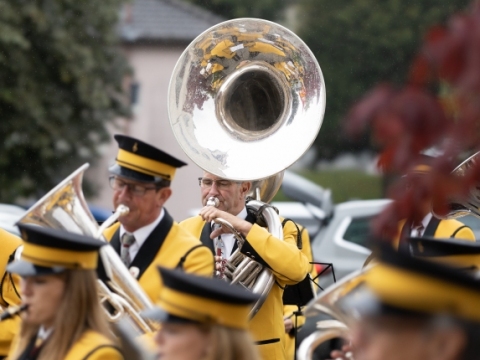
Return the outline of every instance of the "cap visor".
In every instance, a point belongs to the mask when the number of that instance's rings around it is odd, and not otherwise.
[[[141,173],[121,166],[117,164],[113,164],[109,169],[109,172],[112,174],[117,175],[124,178],[136,181],[148,183],[153,183],[157,182],[161,180],[161,178],[156,178],[153,176]]]
[[[16,274],[23,277],[30,276],[57,274],[65,271],[65,267],[48,267],[38,266],[26,261],[22,260],[18,260],[8,265],[6,269],[8,272]]]
[[[197,323],[196,321],[176,316],[168,313],[159,307],[155,307],[144,311],[140,313],[142,317],[148,319],[163,323]]]

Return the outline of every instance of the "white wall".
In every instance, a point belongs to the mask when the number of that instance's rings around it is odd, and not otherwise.
[[[112,137],[114,133],[121,133],[132,136],[155,146],[188,163],[188,166],[178,169],[172,185],[173,194],[165,206],[175,220],[179,221],[189,216],[189,209],[200,207],[200,191],[197,179],[203,173],[183,152],[174,137],[168,120],[167,103],[168,84],[175,65],[183,49],[163,46],[136,46],[125,50],[135,74],[135,79],[139,84],[139,100],[134,109],[134,117],[132,121],[119,121],[120,127],[111,129]],[[108,186],[108,167],[113,163],[117,150],[116,142],[112,140],[111,144],[102,149],[104,156],[96,167],[87,171],[86,176],[95,180],[100,188],[99,197],[90,200],[94,204],[110,209],[111,205],[112,190]]]

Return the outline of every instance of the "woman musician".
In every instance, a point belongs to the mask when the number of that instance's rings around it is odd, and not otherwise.
[[[219,279],[202,277],[171,269],[159,268],[164,286],[157,304],[159,307],[143,312],[144,316],[161,322],[161,328],[157,333],[155,339],[157,347],[158,358],[164,360],[259,360],[258,352],[248,331],[248,314],[258,296],[240,287],[234,286],[229,286],[226,282]]]
[[[98,297],[96,271],[99,248],[105,244],[101,241],[81,235],[58,230],[43,228],[37,226],[18,224],[25,244],[21,258],[8,265],[7,270],[21,277],[20,285],[23,305],[26,309],[21,316],[22,320],[20,332],[14,340],[8,360],[122,360],[123,356],[117,347]]]

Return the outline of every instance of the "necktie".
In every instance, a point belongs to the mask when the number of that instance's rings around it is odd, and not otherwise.
[[[215,239],[215,243],[216,255],[222,257],[222,260],[227,258],[226,249],[225,250],[225,245],[220,235]]]
[[[129,248],[135,241],[133,234],[128,233],[124,233],[122,236],[121,241],[122,245],[121,250],[121,258],[123,262],[127,267],[128,268],[130,264],[131,261],[129,252]]]
[[[220,235],[215,239],[215,243],[214,241],[216,256],[222,257],[219,263],[220,267],[221,268],[216,271],[216,277],[221,278],[219,279],[224,279],[225,275],[225,269],[227,257],[225,246],[225,245]]]

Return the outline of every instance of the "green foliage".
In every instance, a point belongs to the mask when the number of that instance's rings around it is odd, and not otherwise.
[[[250,17],[261,18],[269,20],[276,20],[282,13],[285,7],[291,0],[211,0],[187,0],[210,11],[227,19],[230,19],[244,17]]]
[[[382,192],[382,180],[380,175],[371,175],[361,171],[355,170],[342,170],[316,171],[304,171],[298,174],[318,184],[324,188],[332,190],[332,196],[334,203],[338,203],[355,199],[378,199],[383,197]],[[280,190],[275,197],[273,201],[292,201],[292,199],[288,199]]]
[[[354,144],[347,142],[339,124],[354,101],[379,81],[389,81],[400,83],[405,81],[409,66],[427,29],[432,25],[442,22],[454,12],[466,7],[470,0],[336,0],[300,0],[298,24],[302,27],[298,33],[316,55],[324,74],[327,92],[327,104],[325,120],[316,142],[316,146],[321,157],[329,158],[343,151],[349,151],[368,146],[368,138]]]
[[[0,0],[0,139],[0,202],[12,202],[20,196],[39,196],[46,192],[82,163],[94,161],[98,156],[97,149],[99,144],[110,139],[105,127],[107,122],[120,115],[127,115],[128,109],[122,89],[122,81],[128,69],[126,62],[119,51],[116,28],[121,0],[38,0]]]

